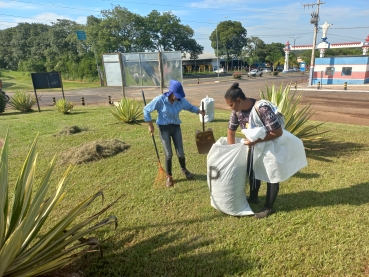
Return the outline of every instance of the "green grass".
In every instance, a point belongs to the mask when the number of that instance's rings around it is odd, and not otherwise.
[[[24,72],[7,70],[1,69],[0,72],[0,78],[3,83],[3,90],[8,93],[9,92],[15,92],[19,90],[29,91],[33,91],[33,86],[30,72]],[[66,89],[81,89],[86,88],[97,87],[101,86],[99,82],[84,82],[74,81],[62,80],[63,88]],[[59,89],[49,89],[49,91],[59,91],[62,89],[58,88]],[[41,89],[37,91],[42,91]]]
[[[369,127],[326,123],[319,130],[329,130],[322,141],[305,143],[309,165],[280,186],[280,192],[275,204],[277,213],[264,220],[256,220],[251,217],[236,218],[221,213],[211,207],[206,177],[206,155],[197,154],[195,139],[195,131],[202,128],[198,115],[181,112],[184,145],[189,170],[197,174],[194,181],[186,181],[181,174],[177,160],[173,160],[174,189],[154,188],[153,183],[158,171],[154,147],[145,123],[131,125],[118,122],[109,112],[110,107],[98,106],[77,106],[69,116],[61,114],[51,108],[38,112],[24,114],[9,110],[0,116],[0,137],[5,137],[6,129],[10,129],[10,183],[14,183],[30,144],[39,132],[37,178],[39,179],[52,156],[89,141],[100,139],[118,139],[130,144],[130,148],[119,155],[97,162],[77,166],[73,176],[74,184],[54,215],[56,219],[75,202],[104,186],[107,203],[124,193],[124,198],[109,210],[119,218],[119,225],[117,231],[107,228],[98,234],[100,238],[110,238],[103,246],[105,256],[101,259],[91,254],[82,261],[81,271],[88,276],[368,276],[369,235],[367,235],[369,206],[368,174]],[[216,139],[226,135],[229,111],[216,110],[215,121],[206,124],[206,128],[212,128]],[[53,136],[65,127],[74,125],[89,130],[69,136]],[[67,165],[58,165],[54,173],[54,181],[63,173]],[[164,156],[156,128],[155,133],[162,161]],[[266,185],[262,184],[260,196],[263,203],[265,197]],[[251,205],[256,212],[261,206]]]

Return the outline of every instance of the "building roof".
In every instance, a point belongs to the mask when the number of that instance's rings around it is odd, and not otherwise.
[[[199,55],[198,60],[213,59],[217,59],[217,58],[214,53],[210,52],[203,52],[203,53]],[[185,58],[183,58],[181,59],[185,61],[188,60],[192,60],[190,59],[190,55],[191,54],[187,53]]]

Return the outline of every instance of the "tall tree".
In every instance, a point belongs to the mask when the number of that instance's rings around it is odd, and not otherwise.
[[[241,22],[228,20],[227,21],[223,21],[218,24],[216,28],[211,34],[209,38],[211,41],[211,45],[214,50],[217,57],[225,56],[226,59],[229,63],[234,57],[238,57],[240,55],[243,48],[246,44],[247,40],[246,38],[247,34],[247,30],[242,26]],[[218,45],[218,54],[217,51],[217,43]]]
[[[170,12],[165,12],[161,13],[155,10],[154,10],[145,17],[145,29],[150,38],[151,44],[148,50],[153,51],[180,51],[183,53],[190,53],[192,56],[197,55],[202,53],[203,47],[196,42],[193,38],[194,32],[190,26],[186,25],[182,25],[179,18]]]
[[[264,61],[267,55],[265,47],[266,47],[266,45],[263,40],[262,41],[259,37],[253,36],[252,36],[246,40],[248,41],[242,51],[242,56],[245,61],[249,58],[253,58],[258,61],[256,62],[263,61]],[[256,56],[258,58],[256,59],[255,58]]]

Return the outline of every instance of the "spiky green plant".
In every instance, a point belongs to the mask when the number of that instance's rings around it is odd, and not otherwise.
[[[270,89],[267,85],[265,94],[261,89],[260,92],[260,97],[269,101],[278,106],[278,111],[284,115],[285,123],[285,129],[301,139],[310,139],[314,137],[316,138],[321,134],[326,132],[318,132],[317,128],[325,122],[315,123],[309,120],[314,113],[310,104],[308,104],[302,107],[299,103],[302,95],[301,91],[296,97],[296,89],[291,96],[290,94],[291,84],[288,84],[284,89],[282,83],[279,88],[276,88],[274,84]]]
[[[13,108],[22,112],[29,112],[33,110],[32,108],[37,102],[36,97],[28,93],[26,93],[22,90],[18,90],[20,91],[15,92],[13,96],[10,99],[10,104]]]
[[[120,121],[124,122],[125,123],[132,123],[136,122],[141,118],[143,113],[142,110],[142,106],[138,101],[131,99],[126,98],[122,98],[120,102],[119,101],[111,111],[112,115]]]
[[[72,167],[68,168],[60,180],[53,192],[47,192],[51,185],[50,179],[55,163],[55,156],[51,161],[44,175],[39,184],[34,185],[37,155],[35,150],[37,137],[34,141],[26,158],[17,180],[12,194],[13,202],[12,207],[9,206],[8,161],[8,135],[7,134],[0,156],[0,276],[34,276],[48,272],[69,263],[89,251],[95,251],[100,248],[99,241],[95,238],[84,238],[84,236],[92,233],[97,229],[109,224],[117,224],[116,216],[111,216],[91,226],[93,221],[115,203],[119,198],[95,214],[81,217],[93,202],[103,195],[102,191],[97,192],[78,204],[50,228],[44,226],[50,214],[63,199],[66,195],[66,187],[71,178]]]
[[[68,114],[71,113],[71,112],[74,107],[74,103],[66,99],[59,99],[54,105],[55,109],[56,109],[60,112],[64,114]]]

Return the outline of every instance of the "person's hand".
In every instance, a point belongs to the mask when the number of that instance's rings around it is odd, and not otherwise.
[[[252,146],[256,144],[256,141],[252,142],[246,138],[244,141],[244,144],[250,146]]]
[[[199,110],[198,114],[202,114],[200,115],[205,116],[206,113],[204,109],[204,111],[200,110]]]
[[[154,133],[154,126],[150,126],[150,124],[148,128],[150,134],[153,135]]]

